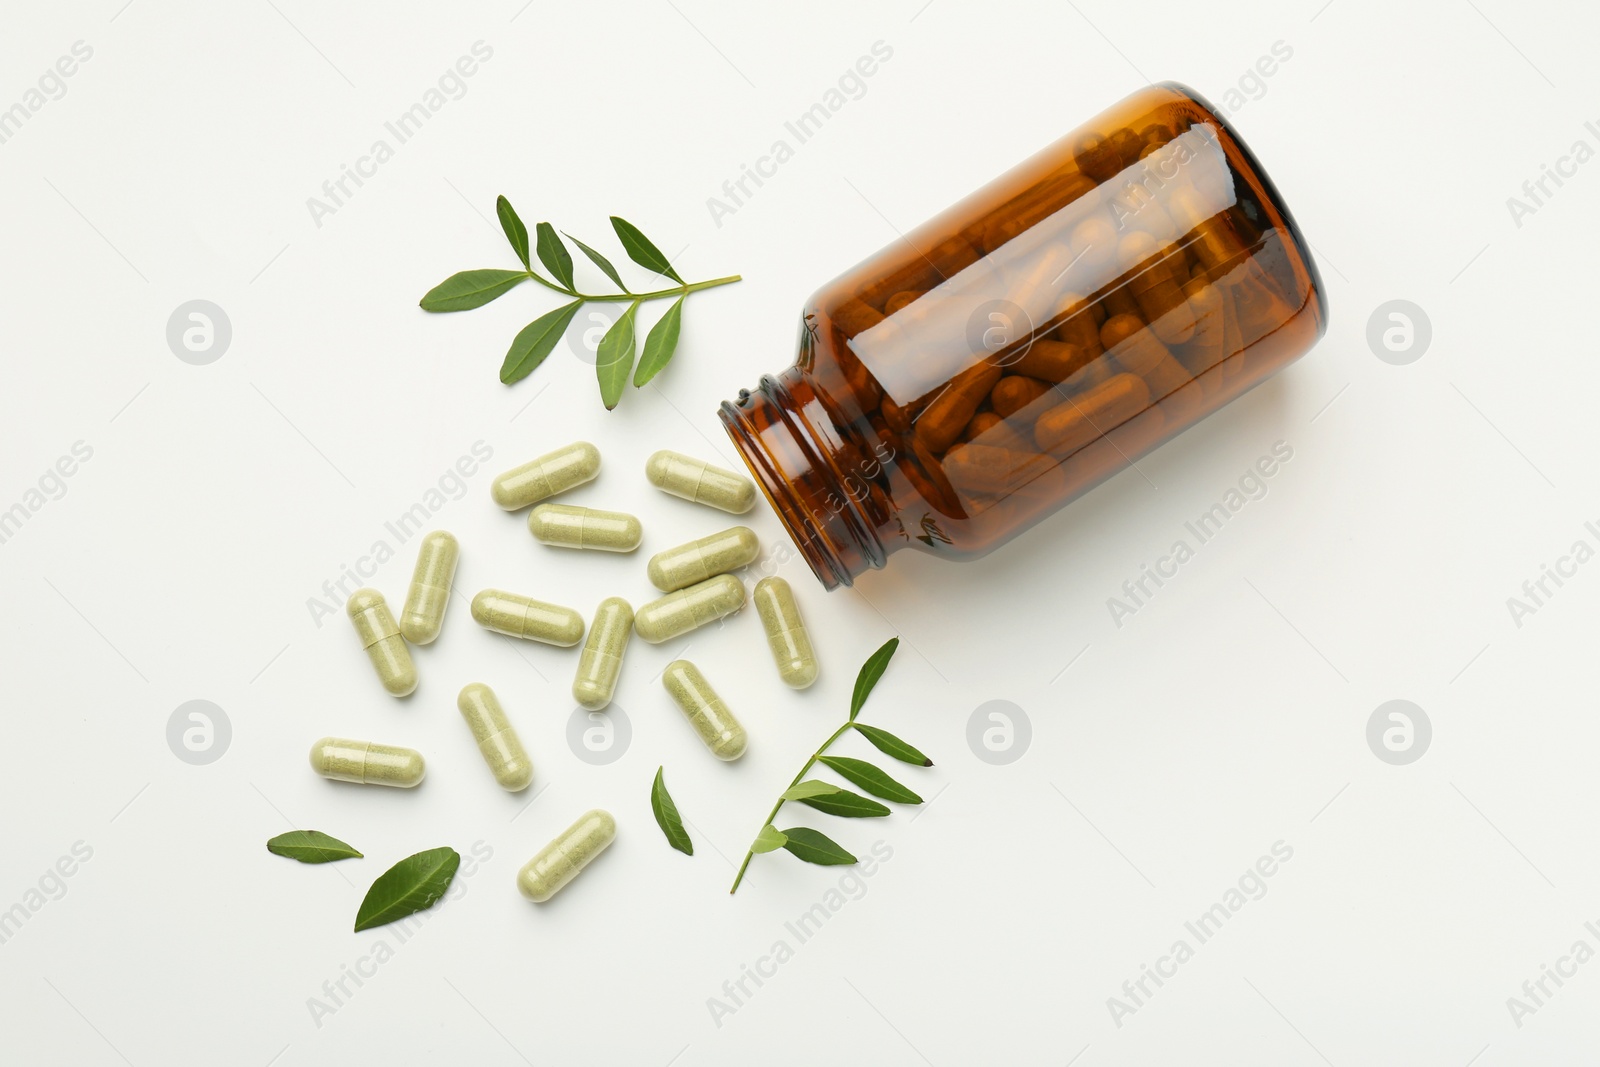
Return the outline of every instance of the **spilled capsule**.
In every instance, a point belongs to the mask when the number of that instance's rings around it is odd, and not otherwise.
[[[356,590],[347,603],[347,613],[384,688],[394,696],[406,696],[416,689],[418,682],[417,672],[399,627],[383,595],[370,587]]]
[[[611,814],[598,808],[586,813],[537,853],[517,874],[518,891],[526,898],[535,902],[546,902],[565,886],[614,840],[617,826]]]
[[[475,595],[470,606],[473,618],[486,629],[509,636],[565,647],[575,645],[582,639],[585,628],[583,618],[575,610],[496,589],[486,589]]]
[[[420,783],[425,773],[425,762],[420,753],[408,748],[324,736],[314,744],[310,752],[310,763],[315,773],[333,780],[354,783],[410,788]]]
[[[756,487],[750,480],[735,473],[674,451],[662,450],[650,455],[644,471],[651,484],[666,493],[696,503],[704,504],[734,514],[742,514],[753,508],[757,496]]]
[[[490,485],[491,495],[497,505],[508,511],[515,511],[592,480],[598,475],[601,461],[599,451],[589,442],[577,441],[498,475]]]
[[[665,688],[703,742],[719,760],[732,761],[743,755],[747,747],[747,733],[723,700],[712,688],[698,667],[686,660],[678,659],[667,665],[662,677]]]
[[[598,606],[580,657],[572,689],[574,699],[584,708],[593,711],[605,708],[613,697],[627,645],[633,633],[634,613],[628,602],[622,598],[612,597],[602,601]]]
[[[774,661],[783,682],[792,688],[803,689],[811,685],[818,677],[818,666],[813,647],[790,586],[783,578],[772,576],[763,579],[756,584],[752,593],[752,599],[762,623]]]
[[[759,552],[760,545],[756,534],[745,526],[736,526],[688,543],[664,550],[650,558],[647,570],[650,582],[663,592],[672,592],[745,566],[754,560]]]
[[[558,547],[631,553],[642,541],[642,526],[637,518],[629,514],[567,505],[542,504],[530,513],[528,524],[530,533],[542,543]]]
[[[400,631],[407,641],[420,645],[431,643],[438,637],[449,600],[453,578],[459,559],[459,543],[451,533],[442,530],[430,533],[423,538],[400,621]]]
[[[528,787],[533,779],[533,765],[492,689],[481,683],[469,683],[458,694],[458,709],[472,732],[486,763],[500,786],[510,792],[518,792]]]
[[[743,584],[731,575],[720,575],[706,581],[666,595],[641,607],[634,620],[634,628],[641,638],[652,643],[660,643],[731,614],[744,606],[746,596]]]

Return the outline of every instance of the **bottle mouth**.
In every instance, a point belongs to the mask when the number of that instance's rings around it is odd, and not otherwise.
[[[741,390],[737,401],[723,401],[719,411],[721,421],[745,463],[820,583],[828,590],[852,585],[856,575],[884,565],[886,553],[858,504],[840,486],[829,463],[829,451],[821,445],[802,415],[795,393],[771,375],[763,376],[755,390]]]

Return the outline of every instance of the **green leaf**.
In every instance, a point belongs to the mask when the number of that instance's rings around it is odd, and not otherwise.
[[[852,700],[849,721],[853,723],[870,694],[885,671],[898,646],[898,638],[891,638],[866,661],[860,670],[855,685]]]
[[[529,278],[528,272],[491,269],[457,272],[429,291],[420,301],[420,308],[430,312],[450,312],[473,309],[492,301]]]
[[[387,924],[430,907],[440,899],[448,888],[460,864],[460,856],[453,848],[441,847],[420,852],[401,860],[373,882],[359,908],[353,929],[357,932]]]
[[[783,847],[804,862],[822,865],[845,865],[857,863],[857,858],[821,832],[805,827],[796,827],[782,831],[787,840]]]
[[[532,270],[529,255],[529,242],[527,229],[507,199],[502,195],[497,198],[496,210],[498,218],[508,240],[526,269]]]
[[[884,817],[890,815],[890,809],[881,803],[845,789],[838,789],[832,793],[803,798],[799,801],[827,814],[848,818]]]
[[[537,255],[543,265],[551,272],[554,277],[570,291],[575,289],[572,259],[551,225],[546,222],[539,222],[537,226]]]
[[[635,359],[635,339],[634,320],[639,303],[635,300],[603,336],[597,351],[596,370],[603,402],[608,411],[614,409],[620,400]]]
[[[618,287],[625,294],[630,292],[623,282],[614,266],[605,256],[570,234],[566,233],[566,237],[574,242],[586,256],[602,270]]]
[[[919,766],[933,766],[932,761],[919,750],[891,733],[877,728],[856,723],[853,728],[860,733],[880,751],[900,761]]]
[[[687,855],[693,855],[693,844],[683,824],[677,808],[664,783],[664,767],[659,767],[651,791],[651,807],[656,820],[671,847]]]
[[[633,225],[620,217],[612,216],[610,220],[617,235],[631,259],[637,264],[656,273],[669,277],[681,285],[685,283],[658,248]]]
[[[583,302],[578,300],[546,313],[519,331],[508,350],[500,372],[501,383],[511,384],[527,376],[545,359],[562,336]]]
[[[821,796],[841,791],[841,787],[816,779],[808,779],[791,787],[782,794],[781,799],[788,801],[795,801],[804,800],[809,797]]]
[[[363,854],[344,842],[320,831],[295,830],[270,838],[266,846],[270,853],[311,864],[320,864],[348,858],[362,858]]]
[[[849,781],[877,797],[903,804],[922,804],[922,798],[896,781],[885,772],[874,765],[865,761],[848,757],[834,756],[821,756],[818,761],[834,770]]]
[[[634,387],[641,387],[652,379],[671,360],[679,339],[682,307],[686,296],[682,296],[674,303],[651,330],[647,337],[633,380]]]
[[[763,827],[750,848],[751,853],[764,853],[773,851],[786,846],[788,839],[784,833],[778,831],[769,823]]]

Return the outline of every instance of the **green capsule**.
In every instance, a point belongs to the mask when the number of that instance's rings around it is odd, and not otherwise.
[[[471,730],[482,754],[497,782],[507,791],[518,792],[528,787],[533,779],[533,765],[492,689],[481,683],[469,683],[458,694],[458,709]]]
[[[324,736],[314,744],[310,753],[310,763],[316,773],[326,778],[345,782],[411,788],[420,783],[425,773],[425,762],[420,753],[408,748]]]
[[[384,688],[394,696],[406,696],[417,688],[418,676],[407,646],[394,617],[381,593],[369,588],[362,588],[352,595],[347,604],[347,613]]]
[[[743,755],[747,747],[747,733],[720,697],[715,692],[700,670],[690,661],[679,659],[669,664],[663,674],[663,683],[668,693],[684,714],[700,738],[718,759],[731,762]]]
[[[612,816],[604,810],[594,809],[586,813],[536,854],[517,874],[518,891],[526,898],[535,902],[546,902],[565,886],[614,840],[617,827]]]
[[[528,524],[530,532],[538,540],[545,544],[559,547],[617,552],[630,552],[636,549],[642,540],[642,528],[638,519],[629,514],[565,505],[544,504],[537,507],[530,513]]]
[[[471,604],[472,617],[486,629],[509,636],[565,647],[575,645],[582,639],[585,628],[581,615],[572,609],[547,603],[497,589],[486,589],[476,594]]]
[[[747,513],[755,504],[757,496],[756,486],[745,477],[686,455],[668,450],[660,450],[651,455],[646,463],[646,475],[651,484],[668,494],[735,514]]]
[[[752,598],[766,634],[770,650],[782,680],[793,689],[805,689],[818,677],[818,665],[813,648],[790,586],[783,578],[773,576],[762,579],[754,586]]]
[[[500,474],[491,484],[491,494],[496,504],[507,511],[515,511],[595,479],[599,471],[601,460],[598,450],[588,442],[578,441]]]
[[[459,544],[453,535],[443,530],[430,533],[423,538],[400,621],[400,631],[407,641],[419,645],[431,643],[439,636],[450,595],[452,582],[459,558]]]
[[[626,649],[633,632],[634,614],[628,602],[622,598],[612,597],[602,601],[598,606],[580,657],[572,690],[574,697],[581,706],[591,711],[603,709],[612,699]]]
[[[752,530],[743,526],[737,526],[658,553],[648,563],[648,576],[651,583],[664,592],[672,592],[745,566],[755,559],[760,549],[758,538]]]
[[[720,575],[696,585],[668,594],[641,607],[635,619],[635,629],[641,638],[651,643],[660,643],[731,614],[743,606],[746,596],[743,584],[731,575]]]

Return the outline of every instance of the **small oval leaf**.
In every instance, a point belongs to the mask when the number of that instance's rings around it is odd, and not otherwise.
[[[630,292],[623,282],[614,266],[605,256],[570,234],[563,232],[571,241],[618,286],[622,293],[626,294]]]
[[[537,226],[537,254],[540,261],[552,274],[556,279],[570,291],[574,289],[573,263],[570,255],[553,228],[548,222],[539,222]]]
[[[614,409],[620,400],[634,362],[635,354],[634,323],[638,305],[635,300],[603,336],[597,350],[596,370],[603,402],[608,411]]]
[[[678,342],[681,326],[681,312],[686,296],[678,298],[652,328],[646,339],[633,380],[634,387],[641,387],[650,381],[671,360]]]
[[[815,779],[809,779],[792,786],[781,795],[783,800],[803,800],[807,798],[824,795],[841,791],[839,787],[830,783]]]
[[[892,638],[871,655],[863,665],[858,674],[853,693],[849,721],[854,722],[866,700],[886,669],[898,646],[898,638]]]
[[[827,814],[848,818],[864,818],[888,816],[891,812],[888,807],[876,801],[845,789],[838,789],[832,793],[802,798],[799,801]]]
[[[796,827],[781,831],[787,839],[783,847],[804,862],[822,865],[847,865],[857,863],[857,858],[824,834],[808,827]]]
[[[617,235],[630,258],[637,264],[656,273],[669,277],[681,285],[685,284],[664,255],[645,235],[629,222],[613,215],[610,220]]]
[[[519,331],[509,348],[500,371],[500,380],[506,384],[511,384],[527,376],[549,355],[584,302],[580,300],[563,306],[541,316]]]
[[[932,766],[933,762],[918,749],[894,735],[878,728],[856,723],[853,728],[861,734],[880,751],[900,761],[919,766]]]
[[[834,770],[849,781],[877,797],[901,804],[922,804],[922,798],[898,782],[876,766],[863,760],[839,756],[821,756],[818,761]]]
[[[529,278],[528,272],[493,269],[482,269],[459,272],[451,276],[429,291],[420,301],[420,308],[430,312],[452,312],[477,308],[495,299]]]
[[[750,848],[751,853],[763,853],[770,852],[785,846],[788,840],[784,833],[778,831],[769,823],[763,827]]]
[[[693,845],[674,802],[665,786],[663,774],[665,767],[659,767],[651,789],[651,807],[656,820],[671,847],[687,855],[693,855]]]
[[[348,858],[362,858],[363,854],[344,842],[320,831],[310,830],[294,830],[272,838],[265,844],[270,853],[310,864],[333,862]]]
[[[527,229],[507,199],[502,195],[497,198],[496,210],[502,228],[509,242],[525,267],[531,271],[531,264],[529,256],[529,241]]]
[[[357,932],[387,924],[430,907],[440,899],[448,888],[460,864],[460,855],[451,847],[441,847],[420,852],[401,860],[373,882],[359,908],[353,929]]]

